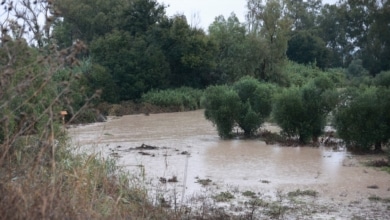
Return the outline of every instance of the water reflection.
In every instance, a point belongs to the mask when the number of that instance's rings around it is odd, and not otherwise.
[[[325,148],[297,147],[284,147],[267,145],[263,142],[259,141],[244,141],[230,141],[219,142],[213,146],[209,147],[205,155],[203,162],[208,167],[213,168],[208,170],[208,175],[218,179],[233,183],[241,183],[245,180],[258,182],[262,180],[266,180],[274,184],[308,184],[325,180],[324,178],[319,178],[319,175],[326,176],[330,176],[334,179],[338,178],[338,170],[341,166],[341,163],[345,156],[345,152],[332,152]]]

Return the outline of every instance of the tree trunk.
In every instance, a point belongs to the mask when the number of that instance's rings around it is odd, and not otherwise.
[[[376,142],[375,145],[375,151],[379,152],[382,151],[382,147],[381,142]]]

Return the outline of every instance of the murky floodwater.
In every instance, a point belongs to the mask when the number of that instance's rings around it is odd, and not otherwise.
[[[226,186],[258,192],[274,192],[278,190],[286,191],[300,189],[312,189],[318,191],[321,197],[331,200],[352,201],[366,199],[371,195],[376,195],[382,197],[390,197],[390,175],[382,171],[362,166],[359,162],[359,157],[351,155],[345,151],[339,152],[326,147],[281,147],[277,145],[267,145],[263,142],[258,140],[220,140],[215,129],[212,124],[204,119],[203,111],[144,115],[135,115],[111,118],[105,123],[98,123],[76,127],[69,130],[75,145],[86,147],[107,156],[118,156],[118,164],[133,172],[144,172],[148,181],[158,183],[160,177],[168,179],[176,175],[179,182],[174,186],[184,190],[186,195],[190,195],[202,189],[201,185],[195,182],[199,179],[210,179],[215,184],[222,187]],[[158,150],[136,150],[132,149],[143,144],[157,146]],[[268,125],[267,129],[278,131],[277,127]],[[374,185],[379,188],[375,189],[366,188]]]

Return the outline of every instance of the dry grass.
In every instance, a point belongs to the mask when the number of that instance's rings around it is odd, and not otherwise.
[[[58,161],[51,159],[46,163],[37,162],[30,164],[19,163],[19,166],[3,166],[1,170],[0,189],[0,219],[122,219],[134,218],[147,219],[161,217],[166,217],[167,212],[159,207],[152,206],[148,201],[146,192],[141,185],[133,184],[130,183],[130,178],[116,169],[115,162],[104,160],[95,155],[73,155],[68,152],[58,152],[56,156],[62,158]]]
[[[71,114],[70,121],[90,110],[90,103],[99,96],[100,91],[89,95],[80,87],[80,71],[82,64],[78,58],[79,54],[86,53],[87,47],[80,41],[75,41],[71,47],[60,50],[52,39],[50,26],[57,12],[53,1],[36,1],[33,5],[26,1],[18,1],[18,8],[14,8],[11,0],[2,3],[5,7],[1,13],[4,20],[0,22],[0,175],[0,219],[164,219],[168,219],[166,210],[160,207],[151,205],[147,199],[147,194],[142,186],[131,182],[132,178],[116,168],[114,161],[101,159],[99,155],[75,155],[71,153],[72,147],[68,145],[67,137],[59,112],[66,109]],[[46,18],[45,25],[40,24],[38,18]],[[82,104],[75,105],[76,100],[85,100]],[[28,46],[32,44],[36,47]]]

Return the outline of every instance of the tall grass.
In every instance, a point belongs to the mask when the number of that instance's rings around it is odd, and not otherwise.
[[[128,180],[117,173],[111,172],[116,169],[111,161],[105,161],[96,156],[79,155],[75,156],[69,153],[63,152],[57,154],[58,160],[54,167],[37,164],[29,164],[33,166],[24,166],[23,170],[15,169],[11,172],[6,173],[2,172],[0,188],[0,192],[2,196],[0,199],[0,219],[102,219],[106,218],[123,219],[135,216],[146,218],[152,214],[154,209],[147,201],[145,191],[140,187],[130,186]]]
[[[203,90],[195,89],[187,87],[182,87],[177,89],[171,89],[163,90],[151,91],[147,93],[142,96],[142,101],[148,103],[158,106],[165,107],[171,107],[176,108],[182,111],[189,110],[195,110],[200,108],[200,100],[203,95]]]

